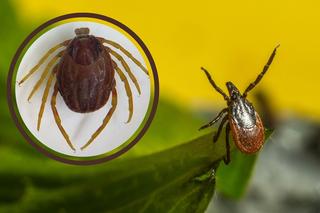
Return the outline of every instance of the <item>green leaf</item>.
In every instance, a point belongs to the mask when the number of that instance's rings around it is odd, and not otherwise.
[[[215,186],[215,179],[214,174],[221,160],[225,154],[225,138],[221,136],[217,143],[212,143],[212,132],[189,142],[161,152],[141,157],[118,159],[109,164],[86,167],[73,166],[61,164],[51,161],[42,161],[36,158],[28,158],[28,164],[24,164],[29,154],[8,148],[0,149],[0,155],[3,161],[7,163],[0,167],[0,212],[56,212],[60,211],[71,212],[150,212],[204,212],[213,195]],[[233,175],[239,177],[240,173],[234,172]],[[217,181],[221,181],[220,177]]]
[[[242,153],[238,150],[234,150],[234,151],[231,155],[231,161],[229,165],[222,165],[218,170],[217,175],[217,179],[218,183],[217,186],[217,190],[222,193],[222,194],[231,198],[240,198],[244,193],[250,178],[257,156],[257,154],[247,155]]]
[[[221,192],[224,195],[230,198],[237,199],[241,198],[244,195],[251,176],[253,172],[254,167],[258,154],[249,155],[242,153],[239,150],[235,149],[231,154],[231,160],[230,164],[220,166],[217,172],[217,191]],[[271,130],[266,130],[266,139],[270,136],[272,132]]]
[[[118,212],[203,212],[212,198],[215,183],[213,178],[208,178],[198,182],[195,178],[217,167],[218,163],[224,154],[224,142],[214,144],[211,142],[212,134],[209,134],[182,145],[151,155],[132,159],[116,160],[111,164],[91,167],[83,167],[55,164],[50,161],[43,162],[30,159],[29,164],[22,167],[25,158],[24,153],[6,149],[0,151],[3,160],[10,160],[9,164],[0,168],[0,179],[5,181],[0,182],[0,198],[8,197],[6,203],[0,203],[0,212],[52,212],[63,211],[72,212],[76,211],[93,212],[109,211]]]

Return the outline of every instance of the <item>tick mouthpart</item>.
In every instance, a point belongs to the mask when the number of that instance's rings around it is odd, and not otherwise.
[[[231,92],[232,91],[237,90],[237,89],[233,83],[229,81],[227,83],[226,81],[226,86],[229,92],[230,94]]]
[[[76,30],[75,28],[75,33],[77,36],[88,35],[89,35],[90,30],[88,29],[90,28],[77,28]]]
[[[240,97],[240,93],[239,91],[233,83],[229,81],[230,82],[226,82],[226,86],[228,90],[229,94],[231,98],[232,99],[236,99],[239,95]]]

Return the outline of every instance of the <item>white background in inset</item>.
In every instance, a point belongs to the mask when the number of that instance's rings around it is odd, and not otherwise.
[[[51,86],[48,98],[43,115],[40,130],[37,132],[37,124],[38,114],[46,81],[42,84],[40,88],[28,103],[27,98],[36,82],[40,77],[46,65],[54,55],[64,48],[58,50],[48,58],[44,64],[29,79],[19,86],[17,82],[15,87],[17,104],[19,112],[25,124],[31,133],[40,141],[45,145],[57,152],[73,156],[83,157],[100,155],[115,149],[128,140],[137,130],[142,122],[148,110],[150,98],[150,78],[132,61],[120,51],[112,46],[106,45],[116,51],[123,57],[138,80],[141,90],[141,95],[139,95],[136,88],[121,64],[116,58],[112,57],[125,74],[130,85],[133,95],[133,115],[130,123],[126,123],[129,114],[128,107],[128,101],[123,82],[115,72],[116,87],[118,94],[118,104],[112,117],[105,128],[93,142],[93,143],[83,150],[79,150],[90,138],[100,125],[111,106],[111,96],[106,105],[97,111],[90,113],[77,113],[70,110],[67,106],[59,93],[58,93],[56,106],[62,120],[62,124],[76,149],[76,152],[70,148],[56,125],[51,108],[50,102],[53,90],[54,80]],[[145,61],[136,46],[125,36],[118,31],[108,26],[94,22],[82,21],[60,25],[48,31],[41,36],[32,44],[23,57],[18,69],[16,81],[20,81],[31,68],[35,66],[43,55],[52,47],[66,40],[71,39],[75,36],[74,29],[82,27],[89,27],[91,35],[102,37],[119,43],[146,67]]]

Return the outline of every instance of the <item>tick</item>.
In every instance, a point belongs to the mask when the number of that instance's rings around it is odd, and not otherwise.
[[[50,55],[54,53],[59,49],[59,51],[47,64],[41,76],[36,83],[28,97],[28,102],[38,90],[49,74],[42,98],[42,100],[38,115],[37,126],[37,130],[40,130],[42,117],[52,82],[56,79],[53,92],[51,99],[51,107],[56,124],[67,143],[72,150],[76,150],[63,126],[56,107],[56,99],[58,92],[62,96],[65,103],[70,110],[79,113],[86,113],[93,112],[103,107],[111,97],[111,107],[107,113],[98,129],[92,134],[90,139],[80,148],[82,150],[89,146],[100,133],[101,133],[108,123],[117,107],[117,95],[115,73],[117,73],[124,85],[128,102],[128,118],[127,122],[130,122],[133,114],[133,97],[129,82],[126,76],[128,76],[133,83],[138,93],[141,94],[139,83],[123,56],[109,47],[115,48],[122,52],[126,57],[131,60],[142,70],[148,75],[148,71],[132,54],[119,44],[115,42],[101,37],[97,37],[89,34],[89,28],[77,28],[75,31],[75,37],[58,44],[47,51],[47,52],[39,61],[22,79],[19,83],[19,86],[28,79],[32,74],[36,72],[43,63],[47,60]],[[120,62],[126,73],[118,66],[114,59]],[[111,56],[115,57],[112,60]]]
[[[209,73],[205,68],[201,68],[205,73],[209,81],[215,90],[222,95],[227,103],[227,107],[221,110],[219,114],[211,121],[207,124],[201,127],[200,130],[207,128],[211,126],[222,118],[221,122],[216,133],[213,138],[213,142],[217,141],[225,123],[226,123],[226,155],[224,158],[225,165],[230,162],[230,154],[229,133],[231,129],[232,138],[235,144],[240,151],[247,154],[255,153],[260,150],[264,143],[265,136],[264,133],[264,127],[260,117],[252,105],[247,99],[248,92],[254,88],[261,80],[271,64],[275,56],[278,45],[273,51],[262,71],[258,76],[254,82],[247,87],[243,94],[241,94],[235,85],[231,82],[226,82],[226,86],[229,92],[229,96],[220,89],[216,84]]]

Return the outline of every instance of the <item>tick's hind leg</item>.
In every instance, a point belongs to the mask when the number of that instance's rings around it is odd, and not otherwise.
[[[229,164],[230,160],[230,148],[229,137],[230,129],[230,125],[231,124],[227,123],[226,128],[226,156],[224,158],[224,162],[226,165]]]
[[[130,52],[129,52],[119,44],[113,41],[109,40],[99,37],[98,39],[103,43],[106,43],[120,50],[121,51],[129,58],[139,67],[148,75],[148,70],[142,65],[140,61],[138,61],[135,57],[134,58]]]
[[[51,100],[51,107],[54,115],[55,121],[63,136],[70,147],[71,149],[75,151],[75,149],[72,143],[71,142],[69,137],[62,125],[60,117],[56,108],[56,98],[58,91],[58,85],[59,84],[55,83],[54,90]]]
[[[136,78],[132,72],[130,68],[126,62],[122,57],[122,56],[118,54],[118,53],[111,49],[107,47],[106,46],[106,50],[112,55],[120,61],[125,70],[128,74],[130,78],[134,84],[137,89],[138,93],[141,94],[141,92],[139,84]]]
[[[262,71],[258,76],[255,81],[248,86],[243,94],[243,97],[246,97],[248,92],[254,88],[260,81],[263,77],[264,75],[267,71],[273,60],[275,56],[277,48],[281,45],[279,45],[275,47],[267,62]]]
[[[207,124],[199,128],[199,130],[201,130],[207,128],[211,126],[219,120],[226,111],[227,113],[228,108],[224,108],[214,119]]]
[[[94,140],[102,131],[108,123],[110,120],[116,108],[117,104],[117,92],[115,86],[112,91],[112,97],[111,108],[108,112],[103,121],[103,122],[99,128],[94,132],[89,140],[85,145],[81,147],[81,150],[83,150],[91,144]]]
[[[48,51],[39,61],[19,82],[19,85],[23,83],[25,81],[40,67],[50,55],[51,54],[61,47],[66,46],[68,45],[66,44],[68,44],[70,40],[67,40],[55,46],[48,50]]]
[[[125,88],[128,99],[129,109],[129,114],[127,122],[128,123],[130,122],[133,114],[133,98],[131,89],[128,81],[126,77],[122,71],[113,60],[113,66],[118,74],[121,80],[123,81]]]

